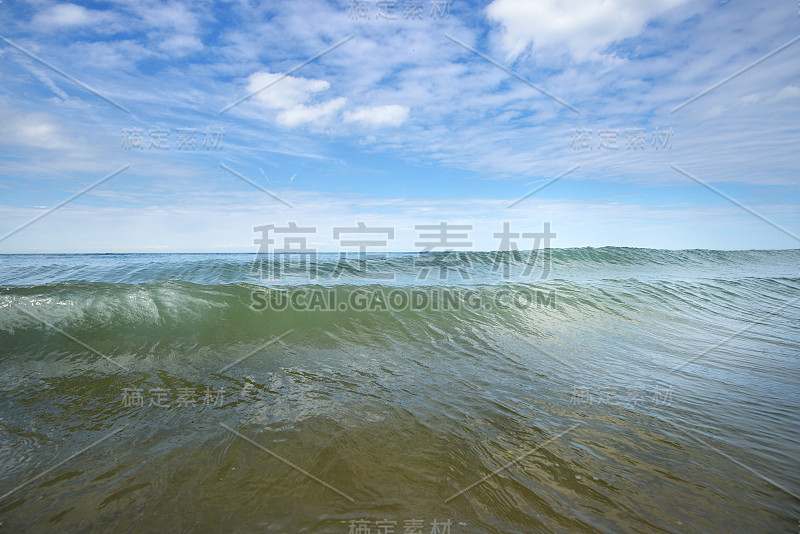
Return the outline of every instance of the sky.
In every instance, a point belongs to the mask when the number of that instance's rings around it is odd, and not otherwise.
[[[117,1],[73,3],[3,0],[0,4],[0,253],[257,252],[261,226],[306,228],[307,246],[322,252],[353,251],[352,239],[384,241],[368,251],[420,251],[422,225],[467,225],[460,249],[498,250],[504,222],[520,234],[540,232],[550,223],[553,247],[616,246],[679,249],[800,249],[800,6],[797,1],[573,0],[371,0],[252,2]],[[369,231],[354,234],[361,222]]]

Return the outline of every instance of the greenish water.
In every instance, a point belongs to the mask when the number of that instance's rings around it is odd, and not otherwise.
[[[800,277],[800,251],[668,251],[610,248],[554,250],[550,267],[525,276],[513,260],[510,277],[502,277],[491,253],[469,253],[469,278],[461,277],[458,268],[420,280],[414,254],[367,259],[372,273],[393,273],[395,279],[382,281],[346,272],[334,278],[336,256],[316,258],[316,279],[296,272],[268,282],[254,275],[253,255],[105,255],[1,256],[0,285],[0,522],[7,531],[230,532],[405,532],[797,532],[800,515]]]

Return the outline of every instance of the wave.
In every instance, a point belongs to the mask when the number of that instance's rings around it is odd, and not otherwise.
[[[20,287],[5,287],[0,294],[0,344],[8,351],[44,345],[64,347],[64,340],[54,332],[54,327],[79,339],[91,340],[106,345],[139,347],[172,346],[222,346],[234,343],[257,343],[291,329],[298,332],[292,343],[330,346],[330,340],[343,336],[349,339],[384,339],[400,345],[421,334],[434,338],[444,333],[480,335],[499,329],[514,330],[527,336],[564,331],[565,325],[576,324],[586,328],[592,325],[651,323],[671,328],[696,321],[720,322],[748,317],[752,319],[790,300],[800,289],[800,279],[788,277],[752,277],[739,280],[712,279],[691,281],[611,279],[590,283],[557,280],[538,283],[514,283],[487,285],[416,286],[343,284],[331,286],[309,284],[272,288],[251,284],[199,284],[177,281],[118,284],[98,282],[70,282]]]
[[[679,251],[616,247],[586,247],[532,252],[459,252],[452,262],[444,261],[441,254],[391,253],[384,256],[368,255],[369,270],[377,276],[390,275],[398,284],[419,283],[434,285],[441,283],[443,271],[450,282],[484,284],[559,278],[643,277],[647,278],[724,277],[737,278],[747,271],[771,276],[797,274],[800,250],[746,251],[685,250]],[[319,253],[306,265],[295,255],[215,254],[128,254],[96,255],[3,255],[0,286],[37,285],[56,282],[77,281],[137,284],[173,280],[207,284],[229,284],[262,280],[264,272],[283,275],[271,278],[270,283],[294,284],[307,282],[312,271],[317,277],[314,282],[333,284],[350,283],[370,284],[373,280],[342,267],[339,254]],[[434,264],[423,278],[425,263]],[[357,261],[351,256],[349,262]]]
[[[325,283],[254,284],[237,280],[253,256],[149,256],[3,258],[5,282],[0,285],[0,379],[3,401],[0,440],[7,453],[0,467],[9,487],[39,475],[41,480],[20,490],[3,512],[15,521],[84,525],[85,513],[41,512],[42,494],[62,503],[85,502],[106,510],[134,510],[114,517],[112,527],[128,528],[140,509],[165,500],[157,521],[186,522],[180,503],[168,500],[187,487],[196,488],[193,509],[213,510],[222,492],[243,505],[233,512],[263,526],[263,509],[291,509],[293,502],[314,504],[299,511],[284,530],[342,530],[353,517],[385,518],[408,518],[505,466],[504,473],[465,493],[439,513],[463,522],[469,532],[504,532],[540,529],[671,530],[676,522],[671,510],[659,510],[656,501],[681,504],[682,520],[704,530],[778,528],[792,520],[792,497],[728,460],[765,467],[765,475],[782,483],[792,470],[796,443],[799,337],[797,251],[724,253],[580,249],[567,261],[555,252],[550,280],[498,280],[489,263],[472,279],[376,282],[345,277]],[[342,509],[341,496],[303,477],[252,446],[255,441],[357,498],[359,508]],[[252,488],[263,488],[266,472],[275,491],[252,493]],[[223,512],[208,523],[230,522],[230,505]],[[413,256],[389,258],[411,269]],[[131,391],[142,392],[142,403],[129,403]],[[48,474],[57,458],[70,463]],[[166,406],[154,403],[157,393],[166,395]],[[341,512],[319,517],[320,507]]]

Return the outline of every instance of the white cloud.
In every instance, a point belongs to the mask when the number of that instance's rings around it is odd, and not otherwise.
[[[289,127],[294,127],[309,123],[315,123],[319,125],[327,122],[343,108],[347,100],[343,97],[335,98],[328,101],[314,104],[308,103],[315,94],[328,90],[330,85],[327,81],[307,78],[288,76],[278,73],[258,72],[251,75],[248,79],[247,90],[251,92],[259,92],[253,96],[253,100],[265,108],[278,111],[276,119],[278,124]]]
[[[78,147],[78,143],[74,141],[69,132],[65,131],[53,117],[46,113],[42,112],[27,114],[21,113],[4,106],[0,106],[0,134],[6,143],[37,150],[74,150]]]
[[[182,4],[178,3],[172,3],[172,4],[148,8],[143,11],[142,15],[145,22],[154,27],[161,28],[171,28],[183,34],[195,34],[198,24],[197,17]]]
[[[278,73],[258,72],[251,75],[248,79],[247,91],[251,93],[259,91],[253,98],[256,102],[269,109],[284,110],[296,107],[307,102],[313,94],[327,90],[330,86],[328,82],[322,80],[308,79],[300,77],[285,76]]]
[[[321,104],[311,106],[299,105],[279,113],[277,117],[278,123],[289,127],[293,127],[308,123],[318,123],[327,121],[341,109],[346,104],[346,98],[340,97]]]
[[[770,100],[773,102],[777,102],[782,101],[788,99],[800,97],[800,88],[793,86],[787,86],[778,93]]]
[[[203,48],[203,42],[198,38],[199,16],[177,1],[167,4],[150,6],[144,9],[137,10],[148,28],[150,38],[159,42],[157,46],[171,56],[180,57]]]
[[[161,49],[172,55],[181,56],[191,52],[203,49],[203,44],[198,38],[188,35],[175,35],[165,40],[159,45]]]
[[[345,112],[344,117],[345,122],[356,122],[371,126],[398,126],[407,120],[409,115],[409,107],[398,105],[387,105],[385,106],[365,107],[359,108],[352,112]]]
[[[33,66],[31,66],[30,71],[44,84],[55,94],[63,101],[69,101],[70,99],[68,95],[59,87],[54,83],[48,74],[41,69]]]
[[[761,101],[759,96],[755,94],[751,94],[744,97],[739,100],[739,103],[743,105],[748,105],[755,104]]]
[[[531,44],[538,51],[545,49],[559,53],[568,52],[578,61],[600,58],[603,51],[612,43],[639,34],[648,21],[667,10],[681,4],[686,0],[515,0],[494,0],[487,8],[488,17],[503,27],[502,44],[509,57],[516,58]]]
[[[81,63],[74,59],[72,66],[81,65],[84,70],[88,70],[87,66],[110,71],[134,71],[136,62],[146,59],[150,59],[157,56],[156,52],[133,40],[110,40],[106,41],[95,41],[91,42],[83,41],[72,44],[68,50],[71,56],[81,59]],[[130,92],[131,87],[126,87],[126,92]]]
[[[69,27],[93,25],[106,22],[110,19],[109,13],[92,10],[73,4],[56,4],[35,15],[32,22],[34,26],[45,27]]]

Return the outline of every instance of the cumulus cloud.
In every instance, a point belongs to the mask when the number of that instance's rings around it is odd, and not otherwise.
[[[502,27],[502,44],[509,57],[516,58],[532,44],[536,51],[547,50],[558,53],[569,52],[576,60],[581,61],[600,58],[604,50],[612,43],[639,34],[648,21],[671,8],[681,4],[687,0],[516,0],[494,0],[487,8],[488,18]]]
[[[365,107],[359,108],[351,112],[345,112],[344,117],[345,122],[355,122],[370,126],[378,127],[383,126],[398,126],[406,121],[409,115],[409,107],[398,105],[387,105],[385,106]]]
[[[49,28],[58,27],[62,28],[67,27],[74,27],[95,25],[109,21],[111,17],[109,13],[89,9],[73,4],[66,3],[64,4],[57,4],[49,7],[35,15],[32,22],[35,26]]]
[[[340,97],[321,104],[311,106],[301,105],[295,106],[279,113],[277,117],[278,123],[289,127],[293,127],[308,123],[317,123],[329,120],[343,107],[346,102],[346,98]]]
[[[343,108],[347,100],[343,97],[333,99],[325,102],[313,103],[308,103],[315,95],[329,89],[330,85],[328,81],[289,76],[277,73],[263,72],[258,72],[251,75],[248,79],[247,91],[258,92],[252,99],[266,109],[278,111],[276,121],[283,126],[294,127],[309,123],[321,124],[328,121]]]
[[[313,94],[329,89],[329,83],[323,80],[310,79],[299,77],[285,76],[278,73],[258,72],[251,75],[248,79],[247,91],[251,93],[259,91],[252,99],[268,109],[283,110],[304,104],[310,99]]]

